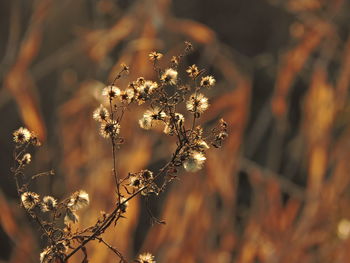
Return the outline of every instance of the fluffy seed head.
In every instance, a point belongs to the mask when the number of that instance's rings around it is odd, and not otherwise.
[[[144,181],[146,182],[153,179],[153,173],[149,170],[145,169],[147,170],[142,170],[140,173],[141,176],[143,180]]]
[[[110,138],[111,136],[115,136],[119,134],[120,130],[120,124],[113,120],[108,120],[107,122],[103,122],[100,127],[100,133],[102,137],[106,138]]]
[[[110,99],[113,100],[111,99],[117,98],[120,94],[121,92],[119,88],[113,85],[112,85],[105,87],[102,91],[102,95],[106,96]]]
[[[46,247],[40,254],[40,263],[49,263],[51,261],[52,257],[51,255],[52,251],[52,247]]]
[[[25,128],[21,127],[20,128],[15,131],[14,130],[13,137],[14,142],[18,143],[19,144],[23,144],[29,142],[31,138],[31,134],[29,130]]]
[[[124,213],[125,213],[129,205],[128,201],[125,200],[128,200],[124,197],[123,196],[120,200],[121,203],[120,208],[121,212]]]
[[[144,254],[140,254],[138,257],[138,260],[136,260],[140,263],[156,263],[155,259],[154,261],[154,256],[150,253],[142,253]]]
[[[125,103],[130,103],[133,99],[135,95],[135,91],[134,88],[128,87],[127,89],[121,92],[120,96],[120,100]]]
[[[75,212],[68,208],[67,210],[66,208],[66,214],[64,218],[64,223],[65,225],[69,225],[73,223],[77,223],[79,221],[79,217]]]
[[[176,66],[179,64],[179,60],[177,56],[173,56],[171,60],[171,63],[175,65]]]
[[[80,190],[72,194],[72,197],[71,195],[68,205],[67,203],[67,207],[74,211],[75,211],[89,205],[89,195],[84,190]]]
[[[165,121],[167,117],[166,113],[158,108],[155,108],[151,110],[148,110],[144,113],[142,118],[139,120],[139,124],[141,128],[148,130],[149,129],[154,125],[159,123]]]
[[[184,161],[183,165],[186,171],[191,172],[195,172],[199,170],[203,167],[204,162],[206,159],[206,158],[203,153],[195,151],[194,151],[192,152],[191,152],[187,159]]]
[[[209,146],[205,141],[201,139],[202,140],[200,140],[197,142],[197,146],[203,150],[206,150],[210,148]]]
[[[152,61],[156,61],[160,60],[163,56],[162,54],[154,51],[149,54],[149,59]]]
[[[148,130],[152,127],[152,118],[150,113],[149,115],[146,111],[143,115],[143,117],[139,120],[139,124],[141,128]]]
[[[161,79],[164,83],[172,85],[174,85],[178,82],[177,81],[178,72],[171,68],[167,68],[163,74],[162,73]]]
[[[130,175],[129,181],[130,179],[130,183],[129,185],[136,189],[142,188],[143,187],[143,183],[141,179],[138,175],[132,175],[131,177]]]
[[[186,103],[186,108],[191,112],[196,112],[203,113],[204,111],[208,109],[209,105],[208,100],[203,94],[199,93],[197,94],[192,94],[189,99]]]
[[[202,87],[207,87],[207,88],[211,87],[215,85],[216,81],[213,76],[205,76],[207,77],[203,77],[201,80],[200,85]]]
[[[39,205],[40,200],[40,196],[36,193],[32,192],[24,192],[21,196],[21,200],[24,207],[29,210],[34,208],[38,203]]]
[[[51,211],[56,208],[57,204],[57,200],[54,197],[50,196],[45,196],[43,199],[43,201],[41,205],[41,209],[44,213],[45,212]]]
[[[199,71],[197,66],[195,64],[189,67],[188,68],[186,71],[191,78],[195,78],[199,75]]]
[[[31,161],[31,154],[29,153],[25,153],[27,154],[24,154],[21,160],[21,164],[24,165],[26,165],[30,163]]]
[[[108,117],[109,117],[109,113],[107,109],[101,104],[93,113],[93,119],[99,122],[106,121],[107,121]]]
[[[146,96],[153,93],[154,90],[158,88],[158,84],[155,82],[147,80],[146,82],[145,80],[143,84],[138,86],[138,91],[141,95],[145,97]]]

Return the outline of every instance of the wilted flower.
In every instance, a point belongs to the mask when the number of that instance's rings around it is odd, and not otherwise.
[[[140,254],[137,260],[140,263],[156,263],[155,259],[154,261],[154,256],[150,253],[142,253],[144,254]]]
[[[208,100],[203,94],[199,93],[197,94],[192,94],[189,99],[186,103],[186,108],[191,112],[196,112],[203,113],[204,111],[208,109],[209,105]]]
[[[163,74],[162,73],[161,79],[164,83],[172,85],[175,85],[177,82],[177,78],[178,72],[171,68],[168,69],[167,68]]]
[[[204,77],[201,79],[200,86],[209,88],[210,87],[214,86],[216,82],[216,81],[213,76],[208,76]]]
[[[22,203],[25,208],[31,210],[29,209],[33,209],[40,201],[40,198],[38,194],[33,192],[24,192],[21,196]]]
[[[24,154],[21,160],[21,164],[24,165],[26,165],[30,163],[31,161],[31,154],[29,153],[25,153],[27,154]]]
[[[28,129],[21,127],[18,130],[14,131],[13,135],[13,139],[16,143],[23,144],[29,142],[31,138],[31,133]]]
[[[191,172],[195,172],[201,169],[203,165],[206,158],[203,153],[195,151],[194,151],[190,153],[190,154],[184,162],[183,165],[186,171]]]
[[[121,92],[119,88],[113,85],[111,85],[106,87],[105,87],[102,92],[102,95],[110,97],[109,98],[109,99],[113,99],[118,97],[119,96]]]
[[[120,130],[120,124],[118,123],[114,120],[108,120],[107,122],[103,122],[100,127],[100,133],[102,137],[107,138],[111,138],[109,137],[114,136],[118,134],[119,134]]]
[[[149,54],[149,59],[152,61],[156,61],[160,60],[163,56],[162,54],[154,51]]]
[[[41,210],[44,212],[52,211],[57,205],[57,201],[54,197],[50,196],[45,196],[43,199],[43,201],[41,205]]]
[[[186,71],[191,78],[195,78],[199,75],[199,71],[197,66],[195,64],[191,66],[186,70]]]
[[[70,209],[74,210],[74,211],[82,208],[88,205],[89,205],[89,195],[84,190],[80,190],[76,192],[70,197],[69,203],[67,205]]]

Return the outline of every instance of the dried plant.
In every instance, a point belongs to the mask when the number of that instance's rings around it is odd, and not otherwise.
[[[92,118],[100,125],[100,135],[109,141],[112,149],[112,174],[115,184],[115,205],[109,213],[103,212],[98,220],[92,225],[81,229],[75,225],[79,220],[78,211],[89,205],[90,199],[89,194],[83,190],[79,190],[59,202],[54,196],[42,196],[30,190],[32,181],[41,176],[53,174],[53,171],[42,173],[29,177],[25,174],[25,169],[31,161],[30,146],[40,146],[40,142],[35,134],[27,129],[21,127],[13,133],[15,143],[13,172],[20,201],[27,215],[39,225],[48,246],[40,253],[40,262],[66,262],[80,250],[84,255],[82,262],[88,262],[88,252],[86,246],[90,241],[96,241],[105,246],[112,251],[120,258],[120,262],[128,262],[124,255],[116,248],[111,245],[103,238],[103,234],[119,221],[123,219],[129,205],[129,200],[139,195],[147,199],[151,195],[157,196],[164,192],[170,182],[179,177],[179,170],[183,168],[189,172],[197,172],[202,168],[206,159],[206,151],[212,146],[216,148],[221,147],[223,141],[228,135],[226,123],[222,118],[207,136],[199,122],[202,115],[209,107],[208,98],[202,93],[207,89],[211,88],[216,84],[213,76],[205,75],[205,70],[194,65],[187,67],[186,74],[180,75],[179,66],[184,56],[191,52],[193,48],[191,43],[185,41],[185,47],[183,53],[173,57],[166,68],[160,68],[159,63],[163,56],[160,52],[150,52],[149,57],[158,78],[157,80],[150,80],[140,77],[129,83],[125,89],[118,87],[118,80],[129,73],[129,66],[122,64],[120,71],[111,83],[105,87],[101,92],[106,99],[106,103],[99,106],[94,110]],[[122,136],[123,122],[127,117],[127,110],[133,105],[139,106],[145,104],[148,108],[139,120],[139,127],[146,130],[160,129],[168,136],[176,139],[176,146],[169,161],[157,171],[151,171],[146,169],[136,172],[130,172],[125,176],[118,174],[118,169],[116,164],[117,150],[125,143]],[[143,263],[155,263],[154,256],[149,253],[140,254],[136,262]],[[148,208],[149,215],[154,223],[165,223],[153,215],[152,211]],[[190,119],[186,121],[184,116],[180,111],[187,110]]]

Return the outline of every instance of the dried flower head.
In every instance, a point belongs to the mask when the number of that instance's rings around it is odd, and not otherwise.
[[[120,130],[120,124],[113,120],[109,120],[107,121],[102,123],[100,127],[100,133],[102,137],[107,138],[113,137],[119,134]]]
[[[127,89],[121,92],[120,96],[120,100],[124,103],[131,103],[135,95],[135,92],[134,88],[128,87]]]
[[[127,74],[129,74],[129,69],[131,68],[124,63],[120,63],[122,64],[120,65],[123,71]]]
[[[139,120],[139,124],[141,128],[148,130],[152,127],[152,118],[150,113],[148,112],[150,111],[146,111],[143,115],[143,117]]]
[[[213,130],[215,137],[211,144],[216,148],[220,148],[222,146],[222,142],[228,137],[228,126],[226,122],[222,119],[219,122],[219,127],[218,127]]]
[[[40,254],[40,263],[49,263],[52,259],[52,247],[46,247]]]
[[[144,182],[147,182],[153,179],[153,173],[149,170],[145,169],[147,170],[142,170],[140,173],[141,177]]]
[[[143,187],[143,183],[141,178],[139,178],[141,177],[137,175],[133,175],[129,177],[130,182],[129,185],[136,189],[139,189]]]
[[[136,81],[136,86],[141,85],[143,85],[145,82],[145,78],[143,77],[139,77]]]
[[[204,162],[206,159],[206,158],[203,153],[195,151],[191,152],[184,162],[183,165],[186,171],[191,172],[195,172],[199,170],[203,167]]]
[[[113,85],[112,85],[105,87],[102,91],[102,95],[107,96],[111,100],[117,98],[120,94],[121,92],[119,88]]]
[[[174,119],[171,118],[173,117],[168,116],[168,118],[167,118],[163,132],[166,134],[173,135],[173,132],[174,134],[175,130],[179,130],[182,128],[180,128],[183,124],[185,120],[183,115],[179,113],[176,113],[172,116],[174,116]]]
[[[103,121],[107,121],[109,117],[109,113],[107,109],[101,104],[93,113],[93,119],[95,119],[97,121],[101,122]]]
[[[58,241],[56,244],[45,248],[40,254],[40,263],[49,263],[56,262],[55,259],[62,258],[63,258],[65,252],[67,252],[68,248],[65,241]]]
[[[207,77],[202,77],[200,84],[201,87],[207,87],[207,88],[211,87],[215,85],[216,81],[213,76],[205,76]]]
[[[177,56],[173,56],[171,60],[171,63],[175,65],[176,66],[179,64],[179,60]]]
[[[151,109],[153,110],[148,110],[144,113],[142,118],[139,120],[139,124],[141,128],[148,130],[149,129],[154,125],[164,122],[166,121],[167,116],[165,112],[156,107],[157,108]]]
[[[162,54],[154,51],[149,54],[149,59],[152,61],[156,61],[160,60],[163,56]]]
[[[66,214],[64,218],[64,223],[65,225],[69,225],[73,223],[77,223],[79,221],[79,217],[75,212],[68,208],[66,211]]]
[[[128,200],[124,197],[123,196],[120,200],[121,204],[120,207],[120,211],[123,213],[125,213],[129,205],[128,201],[125,200]]]
[[[28,129],[21,127],[18,130],[14,131],[13,136],[14,143],[15,142],[19,144],[23,144],[29,142],[31,138],[31,133]]]
[[[192,51],[193,50],[193,46],[191,42],[187,41],[185,41],[185,51],[188,52]]]
[[[202,113],[206,110],[208,109],[209,105],[208,100],[203,94],[199,93],[194,93],[196,94],[192,94],[189,99],[186,103],[186,108],[191,112],[195,112]]]
[[[70,209],[75,211],[89,205],[89,197],[88,193],[83,190],[76,191],[78,192],[73,193],[67,205]]]
[[[57,201],[54,197],[50,196],[46,196],[43,198],[43,202],[41,204],[41,209],[44,213],[45,212],[51,211],[55,209],[57,205]]]
[[[197,66],[195,64],[189,67],[188,68],[186,71],[191,78],[195,78],[199,75],[199,71]]]
[[[202,150],[206,150],[210,148],[208,144],[202,139],[200,139],[199,141],[198,139],[197,146]]]
[[[25,153],[27,154],[24,154],[21,160],[21,164],[24,165],[26,165],[30,163],[31,161],[31,154],[29,153]]]
[[[154,90],[158,88],[158,84],[155,82],[147,80],[148,81],[144,81],[143,84],[139,85],[137,89],[140,94],[142,94],[143,97],[147,97],[148,95],[152,94]]]
[[[169,69],[166,69],[164,73],[163,73],[161,77],[161,81],[162,81],[167,84],[174,85],[178,82],[177,81],[178,72],[171,68],[167,68]]]
[[[138,257],[137,262],[142,263],[156,263],[155,259],[154,261],[154,256],[150,253],[142,253],[144,254],[140,254]]]
[[[40,196],[36,193],[32,192],[25,192],[21,195],[21,199],[23,206],[27,209],[33,209],[38,203],[39,205],[40,200]]]

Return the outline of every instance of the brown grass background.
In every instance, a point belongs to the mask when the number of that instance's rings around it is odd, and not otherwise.
[[[90,194],[91,206],[80,214],[82,227],[94,223],[101,210],[109,210],[114,202],[110,146],[97,133],[97,127],[91,117],[92,110],[99,105],[101,88],[115,76],[121,62],[129,63],[132,73],[118,84],[122,88],[139,76],[154,78],[152,67],[147,58],[149,52],[155,50],[165,53],[165,61],[181,51],[185,40],[192,41],[196,49],[184,62],[190,65],[195,63],[217,77],[217,86],[208,92],[212,108],[200,120],[208,130],[221,116],[228,122],[230,134],[223,149],[211,149],[204,169],[196,174],[183,173],[160,198],[151,198],[151,208],[167,225],[151,225],[142,199],[133,199],[124,220],[105,234],[105,238],[131,259],[138,253],[148,251],[154,254],[158,263],[210,263],[239,263],[350,262],[350,240],[339,237],[338,226],[342,219],[350,219],[350,161],[350,105],[348,92],[350,80],[350,3],[345,0],[193,0],[85,0],[2,0],[0,4],[0,247],[0,262],[38,262],[43,243],[37,227],[26,218],[20,207],[11,173],[12,131],[23,125],[37,132],[44,145],[34,153],[28,175],[54,168],[56,175],[37,180],[32,187],[37,192],[63,198],[77,189],[85,189]],[[124,176],[130,171],[134,172],[144,168],[157,169],[169,158],[175,142],[158,132],[145,132],[138,127],[137,120],[143,112],[142,107],[132,107],[122,125],[122,134],[127,142],[119,150],[117,160],[120,174]],[[88,244],[89,262],[116,262],[116,257],[97,242]],[[70,262],[81,262],[82,254],[74,257]]]

